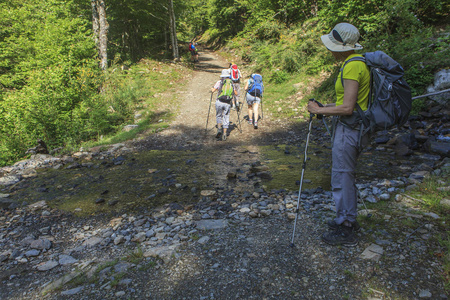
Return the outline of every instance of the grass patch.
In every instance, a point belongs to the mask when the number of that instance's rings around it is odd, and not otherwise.
[[[133,251],[132,251],[125,257],[122,260],[135,264],[139,264],[144,258],[143,251],[141,247],[138,247],[138,248]]]
[[[450,198],[450,191],[446,191],[439,188],[446,187],[449,185],[449,175],[446,176],[430,176],[425,178],[422,183],[418,184],[417,188],[408,193],[410,195],[415,198],[421,199],[427,208],[434,211],[438,213],[442,213],[443,216],[448,215],[449,209],[441,206],[440,203],[443,198]]]
[[[99,98],[99,101],[107,103],[109,108],[109,113],[113,115],[113,119],[102,121],[101,115],[97,116],[98,131],[102,133],[102,128],[110,126],[112,121],[114,130],[103,134],[99,134],[95,140],[87,141],[81,145],[86,148],[97,146],[118,143],[137,138],[141,134],[151,134],[167,128],[175,115],[176,92],[186,84],[185,76],[193,71],[179,64],[165,63],[149,60],[143,60],[125,72],[117,70],[109,74]],[[124,125],[138,125],[137,127],[128,131],[123,131]]]

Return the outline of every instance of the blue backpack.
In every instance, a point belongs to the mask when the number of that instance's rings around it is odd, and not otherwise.
[[[252,74],[251,76],[251,80],[250,85],[248,91],[249,94],[256,97],[261,97],[263,94],[264,88],[262,80],[262,76],[259,74]]]

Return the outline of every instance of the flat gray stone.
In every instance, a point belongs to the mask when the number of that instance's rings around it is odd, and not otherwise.
[[[78,287],[68,290],[61,292],[61,296],[62,295],[66,296],[75,295],[82,291],[84,288],[85,287],[81,286],[79,287]]]
[[[176,251],[180,246],[180,244],[171,244],[173,245],[151,248],[146,250],[143,255],[145,257],[158,257],[162,259],[167,264],[176,253]]]
[[[49,261],[43,264],[38,266],[37,269],[40,271],[47,271],[52,269],[58,266],[60,264],[56,261]]]
[[[384,252],[383,248],[380,246],[376,244],[371,244],[370,246],[365,249],[361,255],[361,258],[369,260],[378,261],[381,257]]]
[[[198,243],[203,244],[207,243],[210,239],[210,237],[206,236],[201,237],[198,241]]]
[[[196,222],[197,226],[197,228],[203,230],[207,230],[222,229],[227,227],[228,226],[228,222],[227,220],[219,219],[217,220],[201,220]]]
[[[51,241],[47,239],[43,238],[42,239],[38,239],[31,242],[30,246],[32,249],[47,250],[51,248]]]
[[[87,240],[86,240],[81,244],[84,246],[89,247],[93,247],[101,243],[102,242],[102,238],[98,237],[92,237]]]
[[[76,263],[78,260],[72,257],[73,256],[65,255],[60,255],[59,258],[59,264],[62,265],[66,265]]]
[[[26,257],[35,257],[39,255],[40,253],[40,251],[36,249],[32,249],[34,250],[27,251],[25,254]]]

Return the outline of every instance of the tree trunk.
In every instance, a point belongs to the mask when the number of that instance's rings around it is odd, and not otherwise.
[[[98,39],[99,35],[99,18],[97,8],[97,1],[95,0],[91,0],[92,12],[92,19],[93,27],[92,25],[94,35],[94,39],[97,49],[99,48],[99,43]]]
[[[107,69],[107,44],[108,40],[107,38],[109,27],[109,25],[106,18],[106,12],[105,1],[103,0],[99,0],[98,3],[99,3],[98,7],[99,21],[100,26],[99,37],[99,49],[100,63],[100,67],[103,71]]]
[[[108,40],[107,38],[109,27],[106,17],[106,6],[104,0],[91,0],[92,11],[93,17],[93,24],[94,38],[98,51],[100,62],[100,67],[103,71],[107,69],[107,44]]]
[[[170,24],[169,22],[170,27],[170,31],[172,44],[173,58],[177,60],[179,59],[179,54],[178,47],[176,30],[176,26],[175,15],[173,7],[173,0],[169,0],[169,10]]]

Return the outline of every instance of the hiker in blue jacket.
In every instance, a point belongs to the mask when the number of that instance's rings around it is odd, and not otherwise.
[[[259,117],[258,112],[259,105],[261,102],[262,95],[264,90],[264,87],[262,81],[262,76],[259,74],[252,74],[246,84],[244,88],[246,92],[246,99],[248,106],[248,123],[254,126],[254,129],[258,129],[258,121]]]
[[[338,79],[342,76],[343,80],[336,80],[335,87],[337,99],[336,103],[327,104],[323,107],[310,100],[308,104],[308,111],[313,114],[336,116],[332,149],[332,164],[331,185],[336,208],[336,218],[327,222],[329,228],[333,230],[322,234],[322,240],[328,244],[353,246],[357,244],[358,240],[355,233],[360,227],[357,221],[357,189],[355,183],[355,171],[358,157],[362,148],[368,143],[368,135],[360,137],[359,122],[352,126],[350,120],[358,115],[357,106],[358,104],[364,112],[368,107],[368,99],[370,88],[370,74],[369,69],[363,61],[351,61],[339,72]],[[358,42],[360,35],[356,27],[347,23],[338,23],[330,33],[321,37],[322,42],[337,60],[345,62],[353,57],[362,56],[354,52],[363,48]]]
[[[196,47],[197,43],[191,42],[190,42],[188,46],[189,50],[191,54],[191,59],[194,63],[199,61],[198,58],[198,52]]]

